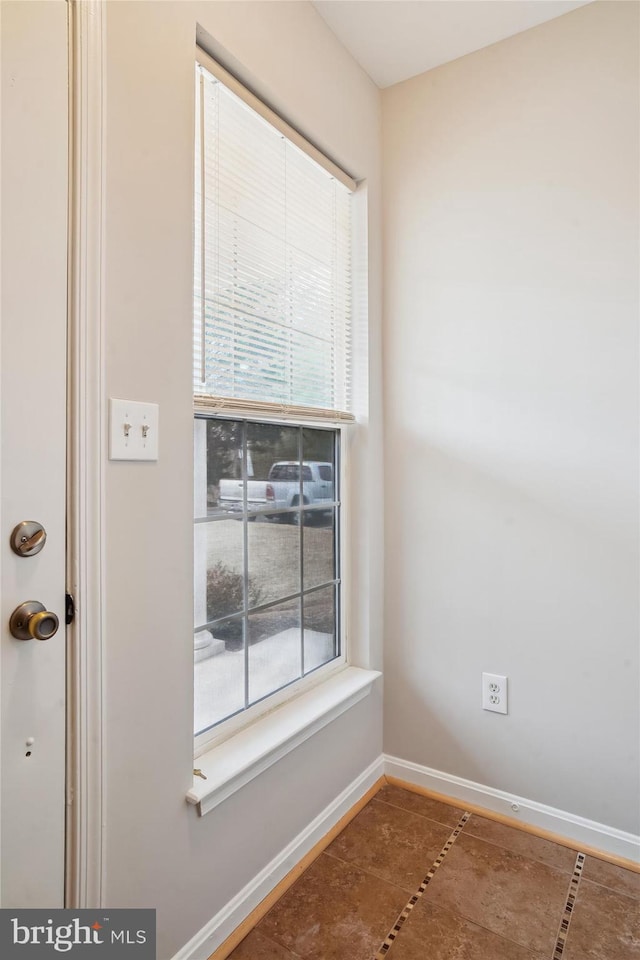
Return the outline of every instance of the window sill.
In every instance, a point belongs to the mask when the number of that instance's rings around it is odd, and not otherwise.
[[[193,785],[186,795],[187,802],[197,806],[199,815],[203,816],[367,695],[381,672],[352,667],[347,667],[336,675],[263,717],[228,740],[199,756],[197,763],[207,780],[195,776]]]

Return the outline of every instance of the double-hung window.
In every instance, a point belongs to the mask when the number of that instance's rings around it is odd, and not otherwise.
[[[306,682],[344,660],[341,485],[344,457],[343,428],[350,416],[351,310],[351,201],[354,183],[204,54],[196,62],[196,130],[194,268],[194,396],[195,734],[217,735],[223,723],[233,717],[249,718]]]

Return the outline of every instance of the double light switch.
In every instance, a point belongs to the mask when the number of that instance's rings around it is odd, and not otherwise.
[[[124,460],[153,461],[158,459],[159,404],[110,398],[109,460]]]

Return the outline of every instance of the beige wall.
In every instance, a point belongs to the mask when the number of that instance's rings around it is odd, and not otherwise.
[[[638,455],[638,3],[606,2],[586,7],[387,90],[383,94],[386,524],[385,751],[629,831],[638,832],[638,579],[637,555]],[[481,671],[508,674],[511,709],[507,717],[480,710]]]
[[[184,799],[192,780],[192,410],[191,391],[193,68],[196,25],[251,80],[262,94],[352,173],[368,180],[372,269],[368,292],[371,310],[371,351],[363,351],[358,380],[360,397],[371,367],[372,410],[359,401],[363,426],[353,447],[353,469],[359,493],[354,515],[356,542],[364,544],[367,559],[355,571],[357,590],[351,629],[360,665],[381,665],[381,608],[380,305],[379,94],[308,3],[112,2],[107,4],[106,243],[106,314],[107,394],[160,403],[160,458],[157,464],[108,463],[106,475],[106,904],[158,907],[158,957],[167,960],[381,753],[381,702],[375,692],[201,820]]]

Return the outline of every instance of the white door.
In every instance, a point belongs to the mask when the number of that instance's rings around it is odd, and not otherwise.
[[[68,137],[68,76],[67,9],[64,0],[33,2],[5,0],[0,4],[1,62],[1,193],[0,406],[1,428],[0,497],[0,697],[1,719],[0,770],[0,906],[62,907],[64,894],[65,753],[65,492]],[[10,613],[24,601],[38,601],[60,618],[60,629],[48,640],[15,640],[9,630]],[[34,557],[17,556],[10,547],[10,535],[17,523],[34,520],[46,529],[46,546]],[[39,627],[48,633],[52,622],[46,620]]]

